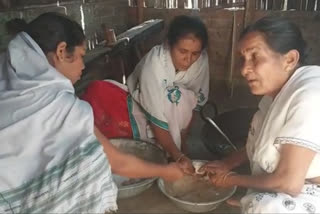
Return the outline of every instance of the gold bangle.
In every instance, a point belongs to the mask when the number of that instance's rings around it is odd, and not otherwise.
[[[178,158],[176,161],[177,162],[178,162],[186,155],[182,153]]]

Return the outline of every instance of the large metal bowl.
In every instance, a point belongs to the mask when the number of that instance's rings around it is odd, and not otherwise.
[[[231,197],[235,192],[236,191],[236,187],[225,189],[215,190],[219,194],[219,190],[221,194],[216,195],[214,199],[204,199],[204,197],[198,196],[200,197],[196,200],[191,200],[190,197],[186,199],[188,197],[180,197],[173,193],[173,191],[169,189],[168,185],[172,185],[172,183],[169,183],[160,178],[159,178],[158,182],[158,186],[162,193],[165,195],[177,206],[187,211],[197,213],[202,213],[210,211],[215,209],[224,201]],[[192,187],[191,189],[189,184],[185,183],[186,187],[190,189],[185,191],[190,191],[193,195],[193,197],[198,195],[196,194],[201,194],[201,192],[196,192]],[[193,163],[199,165],[199,163],[203,163],[207,161],[195,160],[194,159]],[[206,191],[210,189],[214,190],[215,188],[215,187],[208,184],[208,188],[203,190]],[[185,187],[180,185],[180,186],[184,188]],[[180,181],[175,181],[178,182]],[[202,192],[202,187],[201,190]]]
[[[134,155],[142,159],[155,163],[163,164],[167,163],[166,156],[163,150],[162,150],[154,144],[142,141],[130,139],[120,138],[116,138],[114,139],[110,139],[110,142],[120,150],[120,151]],[[150,187],[151,187],[153,183],[157,178],[136,179],[132,179],[114,174],[113,175],[113,179],[116,184],[118,188],[118,199],[127,198],[138,195]]]

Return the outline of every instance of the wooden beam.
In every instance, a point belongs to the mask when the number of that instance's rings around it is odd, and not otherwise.
[[[140,24],[142,23],[144,19],[143,12],[144,4],[144,0],[137,0],[137,15],[138,15],[137,19],[138,23],[136,24]]]
[[[314,11],[315,4],[315,0],[308,0],[307,11]]]
[[[244,22],[244,27],[245,27],[251,23],[254,17],[254,13],[256,9],[256,1],[254,0],[247,0],[246,3],[245,11]]]
[[[288,0],[287,9],[287,10],[294,9],[298,9],[299,8],[298,3],[296,0],[290,0],[289,2]]]
[[[303,6],[302,6],[304,1],[306,0],[297,0],[296,3],[297,1],[296,6],[296,10],[300,11],[303,10]]]
[[[205,8],[206,6],[204,0],[198,0],[198,8]]]
[[[178,0],[178,8],[184,9],[185,1],[186,0]]]
[[[282,8],[281,9],[282,1],[278,0],[273,0],[272,6],[272,10],[281,10]]]
[[[0,10],[10,9],[11,7],[11,1],[9,0],[0,0]]]
[[[236,11],[233,11],[233,17],[232,36],[231,53],[230,64],[230,68],[228,80],[228,87],[230,91],[230,96],[232,99],[234,92],[234,77],[236,70],[236,55],[237,49],[236,51],[238,36],[239,38],[239,30],[240,32],[239,25],[239,21],[237,15],[238,15]]]

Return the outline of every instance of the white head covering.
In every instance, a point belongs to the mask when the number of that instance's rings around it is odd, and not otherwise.
[[[16,187],[29,180],[39,175],[46,170],[63,160],[65,156],[81,144],[83,145],[95,139],[93,124],[93,114],[89,105],[85,102],[79,100],[74,94],[74,89],[71,82],[48,63],[46,56],[36,42],[27,34],[23,32],[16,36],[10,43],[6,55],[1,59],[0,70],[0,148],[0,191]]]
[[[208,57],[205,49],[201,54],[197,61],[193,63],[187,71],[182,71],[177,73],[172,61],[170,50],[163,44],[158,46],[153,47],[145,57],[139,62],[134,71],[129,77],[127,82],[129,91],[134,101],[138,103],[148,120],[161,128],[169,131],[178,147],[180,147],[180,131],[186,127],[189,123],[192,115],[192,111],[197,105],[201,106],[205,104],[208,98],[209,86],[209,72]],[[143,138],[143,134],[146,124],[138,121],[143,121],[137,117],[142,114],[135,113],[136,106],[134,105],[132,111],[140,131],[140,138]],[[129,112],[130,114],[130,105]]]

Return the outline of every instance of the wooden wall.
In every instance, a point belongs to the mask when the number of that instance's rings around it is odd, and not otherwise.
[[[45,12],[57,12],[66,14],[75,20],[84,27],[87,39],[94,40],[96,34],[99,41],[103,39],[103,33],[102,24],[106,25],[109,28],[113,28],[118,35],[128,29],[128,0],[0,0],[0,51],[5,50],[10,38],[5,28],[5,23],[14,18],[22,18],[29,22],[39,15]],[[11,3],[4,8],[3,2],[9,2]]]
[[[64,12],[66,6],[69,15],[80,21],[80,12],[79,7],[84,3],[83,7],[85,14],[85,23],[87,30],[87,34],[90,38],[94,32],[101,30],[101,23],[108,23],[110,27],[115,28],[118,33],[137,24],[137,20],[142,21],[152,19],[164,19],[166,28],[159,34],[155,35],[152,39],[144,40],[140,47],[144,47],[143,52],[146,53],[151,47],[164,41],[167,25],[174,16],[181,14],[199,16],[207,26],[209,35],[209,45],[208,49],[210,64],[210,100],[216,102],[220,105],[220,109],[227,110],[231,108],[246,106],[256,106],[259,97],[251,96],[245,82],[239,73],[238,58],[236,54],[237,42],[240,33],[246,25],[265,15],[271,15],[284,16],[288,17],[299,25],[309,46],[309,53],[308,62],[312,64],[320,64],[320,55],[319,34],[320,16],[319,12],[312,11],[312,8],[319,10],[318,6],[320,1],[312,1],[314,5],[310,5],[310,1],[294,0],[295,4],[292,4],[293,0],[288,0],[289,4],[285,7],[290,11],[279,11],[279,9],[283,10],[285,6],[285,0],[252,0],[246,1],[246,6],[242,1],[237,1],[240,7],[227,10],[220,6],[210,7],[206,8],[186,9],[180,8],[177,3],[175,8],[162,8],[142,7],[149,5],[140,3],[141,8],[135,7],[128,7],[128,1],[124,0],[42,0],[43,5],[37,5],[35,0],[24,1],[20,0],[15,0],[17,7],[0,11],[0,50],[2,40],[2,48],[5,47],[5,36],[3,33],[3,23],[11,18],[22,17],[29,20],[39,13],[46,11],[53,11]],[[96,79],[105,78],[107,73],[111,68],[105,65],[105,59],[101,58],[87,66],[86,72],[91,72],[90,79]],[[232,1],[229,0],[217,1],[223,5]],[[113,61],[114,67],[112,70],[116,70],[119,63]],[[60,7],[57,7],[56,2],[60,2]],[[303,8],[310,11],[302,11]],[[143,2],[140,0],[135,0],[138,2]],[[295,11],[291,10],[296,7]],[[150,0],[146,2],[153,2]]]
[[[217,102],[220,109],[227,110],[237,107],[256,106],[260,97],[251,96],[244,80],[240,75],[238,63],[238,57],[236,51],[238,38],[245,25],[253,22],[263,16],[268,15],[287,16],[301,27],[304,36],[309,46],[309,55],[307,61],[312,64],[320,64],[320,46],[319,42],[320,22],[320,15],[318,12],[306,11],[274,11],[258,10],[254,9],[251,14],[247,15],[248,11],[242,10],[226,10],[222,9],[206,8],[194,10],[178,9],[165,9],[143,8],[143,20],[158,18],[164,19],[167,27],[169,22],[174,16],[183,14],[190,15],[199,16],[207,26],[209,37],[209,45],[208,50],[210,63],[210,97],[211,101]],[[132,17],[137,12],[136,8],[129,8],[129,13]],[[166,28],[160,36],[165,39]]]

